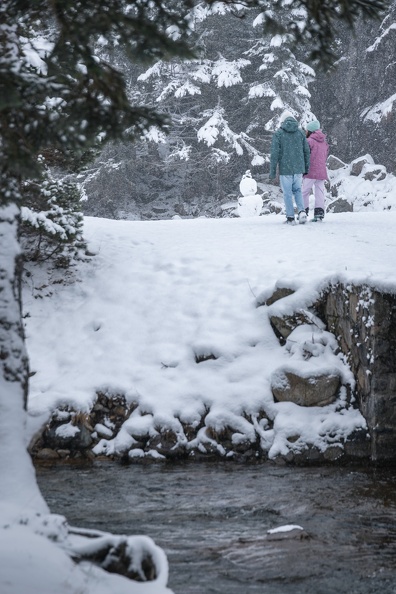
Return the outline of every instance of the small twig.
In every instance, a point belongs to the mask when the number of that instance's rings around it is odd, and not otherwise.
[[[247,282],[250,290],[255,299],[257,300],[257,297],[253,291],[249,281],[250,280],[246,279]]]

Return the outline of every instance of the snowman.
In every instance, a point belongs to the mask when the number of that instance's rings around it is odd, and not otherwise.
[[[240,191],[242,195],[238,200],[237,212],[240,217],[259,216],[261,212],[263,203],[262,197],[256,194],[257,188],[257,183],[252,177],[250,170],[247,170],[243,176],[239,186]]]

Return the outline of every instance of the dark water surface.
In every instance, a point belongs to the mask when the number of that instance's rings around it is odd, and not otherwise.
[[[170,566],[169,587],[177,594],[396,594],[396,469],[374,469],[321,467],[309,468],[278,467],[270,464],[251,466],[215,463],[196,463],[172,465],[120,466],[112,462],[104,462],[87,469],[65,466],[37,469],[39,484],[52,512],[65,515],[71,525],[124,534],[146,534],[167,552]],[[296,524],[303,527],[310,538],[268,540],[267,530],[289,524]]]

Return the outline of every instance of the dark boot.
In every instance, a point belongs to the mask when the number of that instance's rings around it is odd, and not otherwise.
[[[314,211],[314,218],[319,219],[323,219],[325,214],[323,208],[315,208]]]

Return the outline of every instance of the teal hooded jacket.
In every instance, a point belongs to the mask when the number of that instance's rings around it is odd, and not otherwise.
[[[277,165],[279,165],[279,175],[284,175],[305,174],[308,172],[310,163],[310,149],[304,133],[298,126],[298,122],[293,117],[287,117],[282,123],[279,129],[274,133],[271,146],[270,165],[270,178],[276,178]]]

